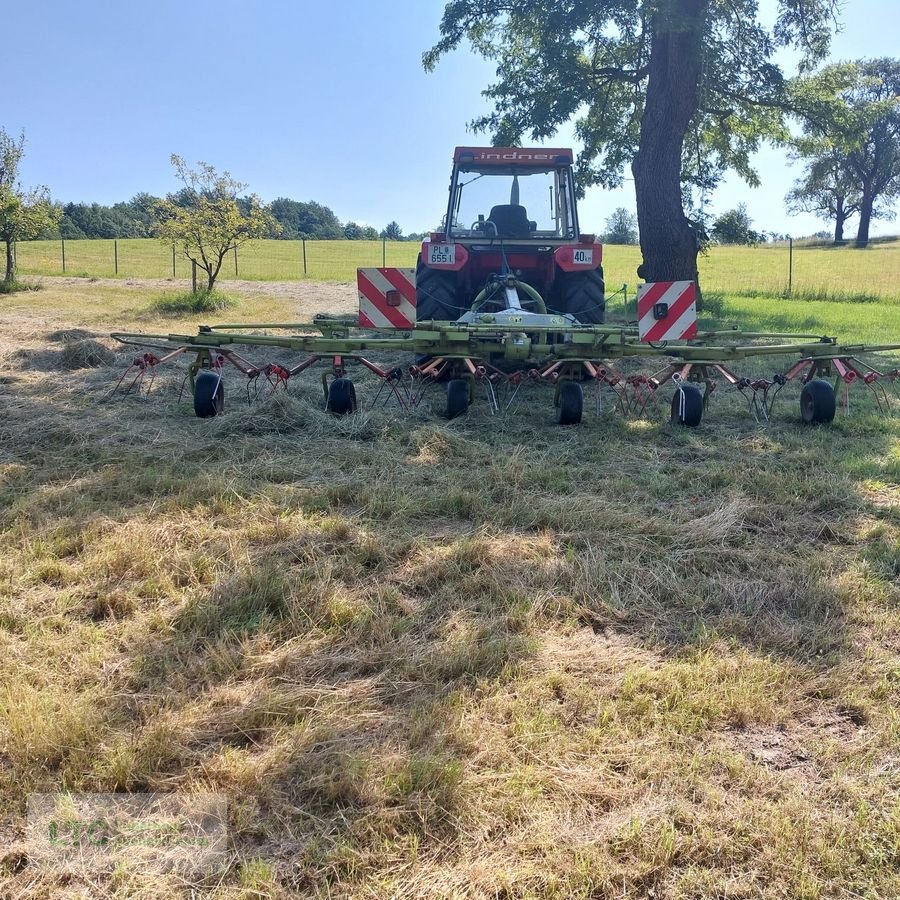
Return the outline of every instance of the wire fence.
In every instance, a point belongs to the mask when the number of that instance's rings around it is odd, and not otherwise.
[[[796,297],[806,299],[885,299],[900,302],[900,239],[873,243],[869,248],[814,246],[785,242],[755,246],[715,246],[699,259],[700,281],[704,291]],[[414,267],[421,246],[417,242],[393,241],[311,241],[258,240],[246,243],[225,258],[219,278],[258,281],[292,281],[297,280],[354,281],[357,267],[376,266]],[[172,247],[152,239],[38,241],[18,243],[14,251],[19,275],[117,278],[190,279],[192,264]],[[633,291],[638,282],[636,271],[641,259],[638,246],[606,245],[603,262],[608,291],[617,291],[625,284]]]

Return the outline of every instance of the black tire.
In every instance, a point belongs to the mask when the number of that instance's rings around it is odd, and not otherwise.
[[[447,396],[446,417],[451,420],[460,416],[467,412],[469,404],[469,381],[466,379],[451,379],[447,385]]]
[[[671,422],[689,427],[696,427],[701,423],[703,412],[703,393],[695,384],[682,384],[675,392],[672,399],[671,410]]]
[[[605,320],[605,285],[602,267],[584,272],[570,272],[556,271],[553,292],[553,302],[549,304],[554,312],[572,315],[582,324],[603,324]]]
[[[220,373],[207,370],[200,370],[196,375],[194,385],[194,407],[195,415],[200,418],[214,417],[221,414],[224,410],[224,383]]]
[[[326,411],[336,415],[344,415],[355,412],[357,405],[355,386],[349,378],[341,377],[333,379],[329,385],[326,403]]]
[[[416,272],[416,321],[432,320],[443,321],[455,321],[467,310],[461,304],[461,299],[458,295],[457,286],[457,273],[433,269],[426,266],[420,258],[417,263]]]
[[[583,412],[583,389],[580,383],[572,381],[565,381],[560,384],[559,391],[557,413],[557,423],[561,425],[575,425],[581,423]]]
[[[830,423],[834,419],[836,412],[836,397],[831,383],[823,379],[815,379],[806,383],[802,389],[800,402],[802,420],[806,423]]]

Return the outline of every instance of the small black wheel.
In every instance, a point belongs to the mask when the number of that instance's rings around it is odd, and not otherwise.
[[[580,383],[572,381],[563,381],[559,387],[557,414],[557,423],[561,425],[574,425],[581,423],[583,410],[583,389]]]
[[[671,410],[671,422],[689,427],[695,427],[700,424],[703,412],[703,392],[694,384],[685,383],[678,386],[672,399]]]
[[[446,418],[453,419],[462,415],[467,411],[469,404],[469,383],[467,379],[451,379],[447,385],[447,397]]]
[[[348,378],[340,377],[332,380],[329,384],[326,403],[326,411],[336,415],[344,415],[354,412],[357,407],[357,402],[354,383]]]
[[[194,385],[194,408],[196,416],[202,418],[212,417],[221,414],[224,410],[224,384],[220,373],[207,370],[202,370],[196,374]]]
[[[829,423],[834,419],[836,411],[836,397],[831,383],[823,379],[815,379],[806,383],[802,389],[800,401],[802,419],[806,423]]]

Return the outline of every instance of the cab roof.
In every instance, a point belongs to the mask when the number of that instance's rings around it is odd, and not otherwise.
[[[571,149],[546,148],[477,147],[455,147],[453,160],[455,164],[482,166],[528,167],[545,168],[562,165],[573,165],[573,153]]]

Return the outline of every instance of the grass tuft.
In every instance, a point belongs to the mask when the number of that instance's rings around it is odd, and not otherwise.
[[[160,297],[153,302],[151,306],[154,311],[165,314],[183,314],[217,312],[236,306],[237,301],[215,290],[211,291],[202,290],[195,293],[189,291]]]
[[[11,294],[19,292],[38,291],[44,289],[41,284],[33,282],[24,282],[16,280],[10,282],[4,279],[0,281],[0,295],[5,294]]]

